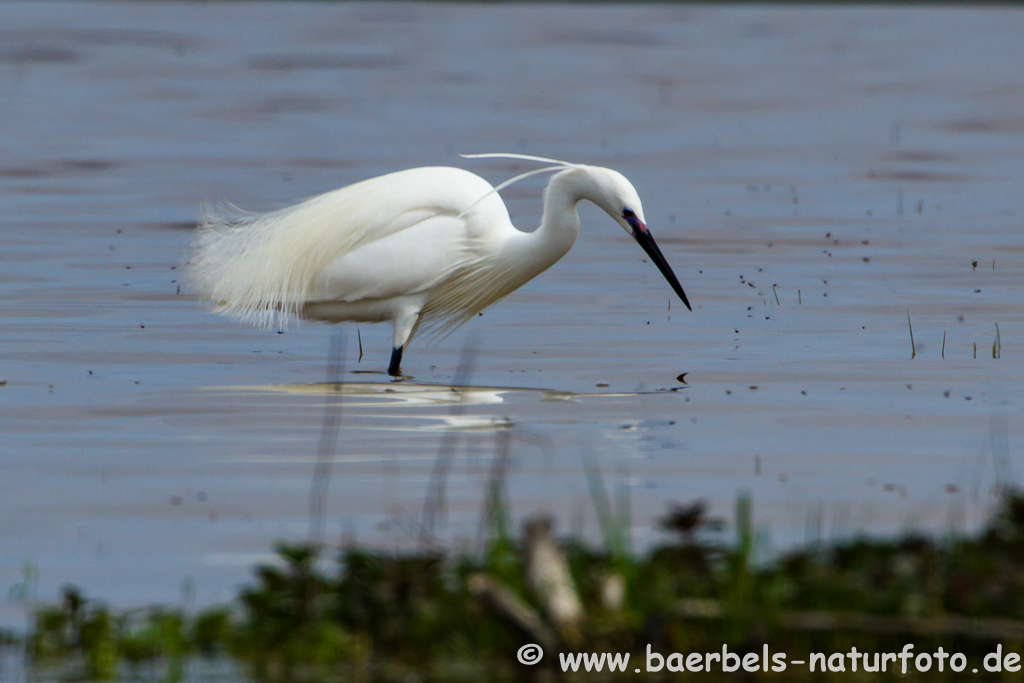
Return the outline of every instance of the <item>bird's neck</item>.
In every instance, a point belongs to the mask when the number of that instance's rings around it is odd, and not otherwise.
[[[576,169],[562,172],[554,176],[546,189],[543,214],[540,226],[531,233],[517,232],[508,244],[506,256],[510,262],[516,263],[515,274],[508,283],[510,292],[547,269],[565,255],[573,245],[578,235],[580,225],[576,207],[580,200],[587,196],[585,180],[579,177],[582,173]]]
[[[587,176],[581,171],[573,169],[556,174],[551,180],[546,190],[542,220],[536,234],[538,241],[553,252],[558,251],[555,261],[565,254],[572,247],[579,233],[580,224],[576,205],[588,195]]]

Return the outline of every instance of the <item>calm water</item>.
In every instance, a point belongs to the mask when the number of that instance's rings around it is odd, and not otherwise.
[[[525,6],[287,3],[24,3],[0,4],[0,380],[0,592],[19,581],[26,560],[38,569],[40,598],[71,580],[119,605],[179,600],[183,580],[194,584],[197,603],[228,599],[276,539],[305,537],[310,485],[323,413],[329,328],[310,324],[281,335],[245,327],[210,313],[179,279],[201,203],[228,200],[248,209],[270,209],[377,174],[417,165],[454,164],[497,182],[526,166],[460,160],[458,152],[515,151],[612,166],[635,182],[653,230],[695,306],[686,312],[639,248],[592,206],[583,208],[581,239],[563,262],[441,343],[413,346],[403,365],[415,379],[393,386],[385,375],[391,328],[361,326],[363,361],[349,330],[341,437],[331,479],[327,535],[401,548],[414,545],[433,464],[443,438],[456,445],[437,533],[444,543],[474,544],[484,488],[502,429],[512,434],[508,490],[516,517],[550,510],[563,530],[598,534],[582,462],[592,456],[610,493],[629,496],[638,547],[658,541],[656,520],[673,501],[708,498],[714,514],[729,518],[738,491],[749,490],[770,550],[822,536],[897,532],[908,527],[971,528],[992,505],[994,485],[1019,483],[1024,432],[1024,115],[1024,12],[1008,10]],[[504,193],[514,220],[524,230],[539,222],[541,184],[525,183]],[[461,414],[452,410],[451,384],[464,347],[475,357]],[[2,605],[2,622],[21,624],[17,606]],[[998,324],[1002,358],[991,358]]]

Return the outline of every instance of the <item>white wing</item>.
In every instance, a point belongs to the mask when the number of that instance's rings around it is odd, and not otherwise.
[[[428,167],[412,169],[370,179],[312,198],[292,207],[264,214],[210,215],[203,221],[189,266],[191,280],[200,292],[217,303],[218,309],[269,328],[301,314],[306,301],[329,294],[329,282],[346,255],[420,226],[432,225],[437,219],[450,217],[449,225],[471,225],[474,214],[499,215],[510,225],[505,207],[495,193],[473,206],[494,188],[477,175],[456,168]],[[363,262],[362,284],[367,294],[377,285],[376,294],[411,284],[402,284],[402,263],[390,258],[383,262]],[[417,239],[408,244],[426,244]],[[421,277],[420,287],[429,284]]]
[[[475,210],[460,216],[436,215],[382,239],[357,247],[337,260],[324,270],[322,278],[312,291],[312,298],[319,302],[374,303],[422,295],[422,322],[427,330],[442,336],[472,318],[480,311],[512,292],[531,277],[505,258],[509,240],[522,235],[511,225],[503,204],[497,202],[501,214]]]
[[[420,221],[375,241],[360,244],[327,266],[310,291],[310,300],[352,303],[368,300],[383,300],[429,292],[466,263],[474,259],[476,240],[472,239],[470,225],[465,217],[432,214]]]

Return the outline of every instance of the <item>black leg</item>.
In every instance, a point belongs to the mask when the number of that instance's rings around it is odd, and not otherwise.
[[[404,346],[393,348],[388,370],[388,374],[394,377],[398,377],[402,375],[400,368]]]

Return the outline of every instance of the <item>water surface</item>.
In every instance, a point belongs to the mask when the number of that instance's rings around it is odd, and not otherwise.
[[[428,483],[440,445],[455,444],[438,539],[470,547],[477,541],[483,490],[502,434],[512,434],[508,492],[517,518],[545,510],[557,515],[561,529],[598,536],[581,459],[595,457],[610,493],[629,492],[635,543],[643,549],[661,538],[655,521],[671,502],[708,498],[714,514],[728,518],[738,490],[751,492],[757,521],[775,549],[814,537],[971,527],[991,507],[995,487],[1019,482],[1024,374],[1024,192],[1024,14],[1017,10],[508,5],[28,2],[0,4],[0,380],[0,591],[20,580],[23,561],[38,567],[41,598],[71,580],[118,604],[179,600],[182,581],[193,582],[200,604],[228,598],[277,539],[306,536],[310,483],[325,409],[329,328],[311,323],[281,334],[249,328],[213,314],[192,296],[180,275],[201,203],[227,200],[248,209],[269,209],[373,175],[416,165],[459,164],[497,183],[526,165],[460,160],[458,152],[514,151],[611,166],[626,174],[639,190],[649,222],[695,307],[687,313],[643,253],[597,209],[583,207],[581,239],[564,261],[444,341],[411,347],[403,366],[413,379],[394,386],[385,375],[391,330],[361,325],[363,361],[349,332],[341,431],[330,487],[327,536],[407,549],[417,542]],[[540,221],[540,183],[524,183],[504,193],[514,221],[525,230]],[[456,383],[456,368],[466,347],[476,358],[470,374]],[[0,610],[6,622],[21,618],[10,604]]]

